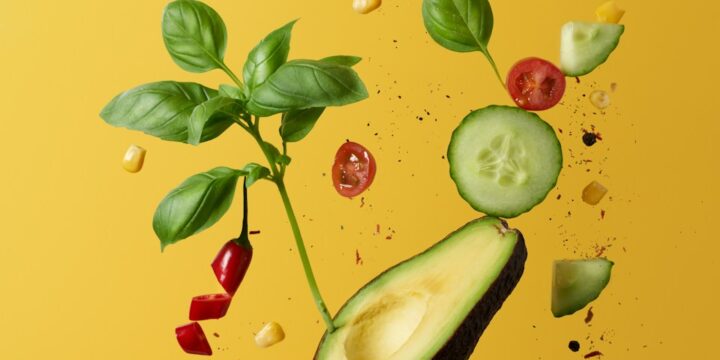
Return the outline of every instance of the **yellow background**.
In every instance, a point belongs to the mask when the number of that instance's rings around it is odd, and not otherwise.
[[[241,212],[238,201],[217,226],[161,253],[150,223],[154,208],[167,191],[192,174],[220,165],[235,166],[262,159],[256,145],[237,127],[217,140],[197,147],[163,141],[104,124],[97,115],[104,104],[121,91],[146,82],[169,79],[201,82],[212,87],[229,82],[219,70],[203,75],[184,73],[167,56],[160,34],[160,17],[165,1],[4,1],[0,16],[0,90],[2,146],[0,276],[0,359],[187,359],[175,342],[173,327],[185,323],[191,296],[220,290],[208,266],[220,246],[239,231]],[[569,78],[564,104],[540,115],[559,129],[567,164],[556,188],[535,210],[509,222],[524,232],[530,253],[523,279],[481,339],[473,359],[576,359],[591,349],[603,351],[608,359],[711,358],[718,321],[718,242],[714,234],[718,181],[717,51],[713,48],[720,5],[709,1],[662,2],[623,0],[626,34],[608,62],[578,83]],[[351,0],[263,1],[215,0],[208,2],[224,16],[229,32],[227,63],[239,74],[247,51],[269,31],[297,17],[291,58],[317,58],[335,54],[355,54],[366,58],[357,68],[369,88],[371,99],[355,105],[328,110],[309,138],[289,148],[294,160],[287,179],[321,289],[332,312],[357,289],[383,269],[418,252],[478,215],[458,196],[443,157],[451,131],[471,108],[511,103],[480,53],[456,54],[437,46],[423,30],[419,1],[387,0],[379,11],[363,17],[351,11]],[[251,227],[263,232],[253,237],[255,259],[226,319],[205,322],[217,359],[310,359],[323,330],[309,294],[279,197],[269,182],[251,188]],[[503,1],[493,1],[496,24],[489,47],[504,74],[517,59],[533,55],[557,61],[560,25],[569,20],[592,20],[599,0]],[[593,255],[595,245],[612,245],[605,254],[616,262],[611,283],[594,305],[595,319],[585,326],[584,312],[555,320],[548,310],[552,259]],[[336,148],[348,138],[368,146],[378,159],[378,175],[364,202],[338,197],[327,174]],[[288,339],[273,348],[261,350],[253,345],[253,334],[268,319],[282,323]],[[149,149],[145,170],[134,176],[119,166],[126,147],[134,143]],[[582,187],[595,178],[608,187],[610,197],[594,208],[578,200]],[[583,95],[596,88],[608,90],[612,82],[618,83],[607,114],[597,114]],[[594,123],[604,139],[592,148],[585,148],[579,136]],[[277,118],[264,121],[266,135],[276,140]],[[568,340],[578,339],[584,348],[577,355],[566,348]],[[365,264],[355,265],[356,248]]]

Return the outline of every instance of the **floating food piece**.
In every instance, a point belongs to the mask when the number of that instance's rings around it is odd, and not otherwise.
[[[589,98],[592,104],[598,109],[603,110],[607,108],[610,104],[610,97],[608,93],[604,91],[600,90],[595,90],[590,94]]]
[[[596,181],[593,181],[584,188],[582,193],[582,197],[583,201],[591,205],[597,205],[607,193],[608,189],[601,184]]]
[[[234,295],[243,279],[251,262],[253,253],[253,249],[249,242],[244,242],[239,239],[234,239],[227,242],[218,253],[211,265],[218,281],[229,295]]]
[[[506,86],[511,96],[517,105],[522,108],[528,110],[544,110],[553,107],[561,100],[565,90],[566,84],[564,73],[553,64],[546,60],[540,58],[532,57],[518,61],[512,68],[507,77]]]
[[[383,0],[353,0],[353,10],[361,14],[367,14],[375,10],[381,6]]]
[[[573,340],[569,342],[568,347],[572,352],[578,352],[580,349],[580,345],[578,341]]]
[[[334,163],[332,169],[332,178],[335,189],[341,195],[347,197],[353,197],[358,195],[365,191],[373,182],[376,172],[376,162],[372,154],[363,146],[353,142],[347,141],[341,145],[336,154]],[[361,207],[364,206],[364,198],[361,198]]]
[[[211,319],[218,319],[225,316],[230,306],[232,300],[232,296],[227,294],[215,294],[211,295],[207,295],[197,296],[192,299],[190,310],[189,319],[195,321]]]
[[[196,322],[194,322],[178,327],[175,329],[177,341],[185,352],[189,354],[206,355],[212,355],[212,350],[203,331],[201,326]]]
[[[574,21],[566,23],[562,28],[561,33],[561,44],[560,67],[567,76],[579,76],[586,75],[605,62],[613,51],[618,45],[620,38],[624,31],[624,26],[619,24],[599,23],[591,23]]]
[[[280,342],[285,338],[285,334],[282,328],[278,323],[274,322],[269,322],[256,334],[255,339],[256,344],[258,347],[265,348],[273,345]]]
[[[381,274],[363,287],[347,301],[335,317],[336,330],[323,336],[314,359],[318,360],[457,359],[468,359],[481,335],[521,277],[527,253],[522,234],[518,230],[509,228],[503,220],[485,216],[467,224],[427,250]]]
[[[582,138],[583,142],[586,146],[591,146],[595,144],[597,140],[598,139],[596,134],[592,132],[587,132],[585,133],[584,133]]]
[[[599,6],[596,10],[596,14],[598,21],[602,22],[613,23],[618,24],[626,11],[620,8],[619,8],[615,1],[609,1]]]
[[[146,149],[139,146],[132,144],[127,150],[123,159],[123,168],[127,171],[131,173],[136,173],[140,171],[143,166],[146,153]]]
[[[552,287],[552,301],[551,306],[552,312],[555,317],[560,317],[572,314],[583,308],[598,297],[602,291],[607,285],[610,279],[611,271],[614,263],[604,258],[597,258],[595,259],[569,260],[560,260],[554,262]]]

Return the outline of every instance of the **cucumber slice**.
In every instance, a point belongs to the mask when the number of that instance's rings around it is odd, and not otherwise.
[[[604,258],[599,258],[595,259],[573,260],[560,260],[554,262],[552,292],[552,299],[551,310],[555,317],[560,317],[572,314],[583,308],[598,297],[610,280],[611,270],[614,263]]]
[[[493,105],[473,112],[466,116],[454,132],[448,150],[448,158],[450,165],[450,174],[456,185],[461,196],[475,209],[488,215],[509,218],[517,216],[528,211],[543,200],[556,183],[562,164],[562,153],[560,143],[552,127],[535,114],[515,107]]]
[[[610,54],[618,45],[620,38],[624,31],[624,25],[605,23],[591,23],[574,21],[566,23],[562,28],[561,33],[561,47],[560,62],[561,68],[567,76],[581,76],[589,73],[606,61]]]

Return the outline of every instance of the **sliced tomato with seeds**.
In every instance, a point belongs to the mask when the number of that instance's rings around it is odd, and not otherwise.
[[[520,107],[527,110],[543,110],[551,108],[560,101],[565,91],[566,83],[564,74],[553,64],[545,60],[534,57],[521,60],[513,66],[508,75],[506,84],[509,92],[515,103]]]
[[[376,163],[374,157],[366,148],[359,144],[348,141],[339,148],[336,154],[334,164],[332,170],[332,176],[334,187],[340,195],[347,197],[353,197],[358,195],[367,189],[372,183],[374,179],[376,171]]]

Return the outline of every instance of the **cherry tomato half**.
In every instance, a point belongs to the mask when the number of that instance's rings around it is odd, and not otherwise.
[[[339,148],[336,154],[334,164],[332,170],[332,176],[334,187],[340,195],[347,197],[353,197],[358,195],[367,189],[373,181],[376,171],[376,163],[374,157],[366,148],[359,144],[348,141]]]
[[[507,78],[507,87],[510,95],[518,106],[527,110],[544,110],[552,107],[558,103],[564,94],[566,83],[564,74],[556,66],[549,62],[539,58],[532,57],[521,60],[514,65],[510,71]]]

